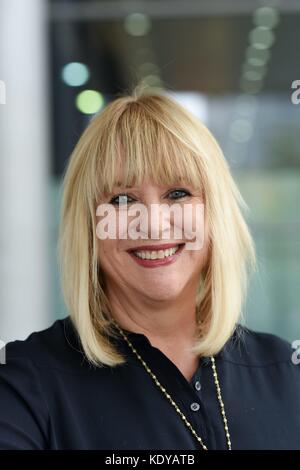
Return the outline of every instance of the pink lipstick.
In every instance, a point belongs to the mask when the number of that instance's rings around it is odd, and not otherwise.
[[[174,263],[180,255],[183,250],[185,244],[183,243],[175,244],[177,243],[167,243],[169,244],[157,245],[146,245],[133,248],[127,251],[134,261],[141,266],[151,268],[168,265]],[[177,247],[178,247],[176,253],[171,253],[166,256],[154,259],[149,259],[149,256],[152,256],[152,252],[155,252],[157,256],[157,252],[166,250]],[[142,252],[147,252],[147,258],[142,258]]]

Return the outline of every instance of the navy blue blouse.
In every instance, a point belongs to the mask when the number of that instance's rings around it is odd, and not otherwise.
[[[174,408],[162,393],[123,339],[114,339],[116,346],[127,356],[126,364],[114,367],[93,367],[84,358],[79,338],[69,316],[55,322],[45,330],[32,333],[26,340],[9,342],[6,346],[6,363],[0,365],[0,449],[93,449],[116,450],[199,450],[201,446],[185,425]],[[296,365],[292,358],[294,350],[288,342],[275,335],[249,330],[239,324],[232,336],[215,358],[218,375],[233,449],[300,449],[300,365]],[[190,422],[208,449],[227,449],[226,438],[209,357],[200,359],[198,369],[189,382],[174,363],[157,348],[153,347],[146,336],[125,330],[133,344]]]

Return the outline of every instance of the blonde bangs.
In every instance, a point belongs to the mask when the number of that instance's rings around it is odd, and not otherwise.
[[[169,128],[157,119],[154,113],[132,101],[118,120],[107,125],[105,129],[106,135],[101,134],[104,142],[98,150],[92,176],[92,185],[95,189],[94,199],[98,202],[106,193],[111,193],[114,187],[120,184],[126,186],[139,185],[146,180],[151,181],[159,185],[165,185],[188,184],[198,189],[202,189],[203,171],[201,164],[201,157],[182,139],[174,131],[175,123],[169,114]],[[122,177],[120,182],[119,172],[122,168]]]

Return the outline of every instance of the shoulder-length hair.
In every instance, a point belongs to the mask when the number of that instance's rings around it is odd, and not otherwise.
[[[105,193],[110,193],[116,182],[118,166],[121,161],[124,172],[124,185],[140,184],[145,178],[162,185],[172,185],[185,182],[203,190],[209,226],[209,258],[207,267],[200,275],[197,295],[195,300],[198,335],[193,349],[198,355],[205,356],[217,354],[232,335],[243,313],[243,306],[246,295],[250,270],[256,268],[256,257],[254,244],[241,210],[249,210],[232,177],[229,167],[217,142],[205,125],[175,101],[163,93],[135,89],[131,95],[119,96],[92,119],[75,147],[64,175],[59,242],[59,259],[62,291],[71,319],[79,336],[85,357],[94,366],[123,364],[126,360],[109,339],[116,331],[111,320],[109,302],[105,292],[105,281],[97,253],[96,220],[97,203]]]

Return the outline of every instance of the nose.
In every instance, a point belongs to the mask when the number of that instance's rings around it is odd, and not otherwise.
[[[158,200],[153,200],[145,205],[145,210],[141,218],[141,225],[148,239],[158,239],[171,240],[175,233],[171,233],[174,225],[174,216],[172,212],[170,212],[170,207],[167,203],[162,203]],[[180,239],[182,235],[181,231],[178,236],[178,229],[177,232],[177,238]]]

